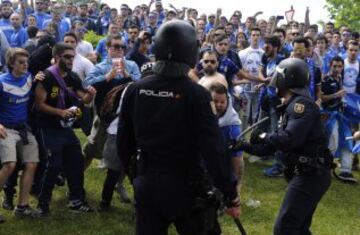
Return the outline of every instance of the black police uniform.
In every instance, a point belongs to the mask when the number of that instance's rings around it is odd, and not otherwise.
[[[311,235],[310,228],[312,216],[318,203],[329,187],[331,179],[330,174],[330,163],[331,159],[326,148],[326,136],[320,118],[320,111],[317,105],[313,102],[311,98],[295,94],[285,107],[282,126],[277,132],[267,136],[256,144],[244,144],[243,149],[247,152],[257,155],[266,155],[281,149],[283,153],[285,166],[289,183],[288,188],[277,219],[274,230],[275,235]]]
[[[119,121],[118,140],[118,152],[126,168],[128,168],[131,156],[136,153],[137,149],[141,150],[140,159],[138,159],[139,172],[134,182],[137,221],[136,226],[137,234],[167,234],[167,229],[170,223],[174,223],[179,234],[207,234],[204,216],[204,210],[194,211],[194,198],[198,197],[198,186],[202,187],[204,175],[203,165],[200,155],[203,157],[205,165],[216,184],[225,194],[229,198],[233,200],[236,196],[235,185],[230,182],[230,177],[224,168],[224,145],[222,141],[216,118],[212,111],[210,104],[210,97],[207,91],[184,75],[186,71],[177,71],[179,75],[170,77],[166,70],[161,70],[156,74],[129,86],[123,99],[121,116]],[[220,234],[219,230],[212,234]],[[176,70],[171,70],[172,76]]]
[[[195,66],[198,49],[195,29],[186,22],[176,20],[165,23],[159,29],[155,37],[154,51],[157,61],[153,69],[155,74],[130,85],[123,96],[118,128],[118,153],[126,169],[136,169],[135,177],[133,181],[136,205],[136,235],[161,235],[166,234],[170,224],[174,223],[178,233],[186,235],[221,234],[220,228],[216,221],[216,201],[212,195],[207,193],[211,190],[212,185],[211,180],[222,192],[229,203],[237,197],[236,182],[231,182],[231,170],[226,167],[224,145],[216,118],[210,104],[210,94],[202,87],[195,83],[186,75],[191,67]],[[135,162],[132,156],[138,152]]]

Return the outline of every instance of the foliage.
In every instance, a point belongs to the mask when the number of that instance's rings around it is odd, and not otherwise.
[[[84,40],[90,42],[93,46],[95,49],[99,41],[103,38],[105,37],[101,35],[97,35],[94,31],[88,31],[84,36]]]
[[[345,25],[350,27],[351,29],[360,31],[360,1],[358,0],[326,0],[327,4],[326,7],[330,13],[331,18],[335,20],[336,27],[340,27],[341,25]]]

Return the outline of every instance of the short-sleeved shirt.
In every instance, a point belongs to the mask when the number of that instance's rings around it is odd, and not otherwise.
[[[322,82],[321,87],[322,93],[325,95],[329,95],[333,94],[337,92],[341,89],[341,85],[339,80],[335,79],[334,78],[330,76],[326,76]],[[337,99],[333,99],[326,102],[322,102],[322,105],[325,110],[330,111],[338,111],[341,106],[342,102],[341,103],[341,98],[335,98]]]
[[[263,69],[263,73],[264,77],[272,77],[274,74],[276,70],[276,66],[284,59],[284,57],[280,55],[277,55],[276,58],[273,59],[269,58],[264,54],[262,57],[261,62],[261,66]]]
[[[27,73],[20,77],[16,78],[10,73],[5,73],[0,76],[0,124],[7,125],[16,125],[23,124],[27,122],[28,114],[28,106],[31,92],[32,82],[32,77],[30,73]]]
[[[334,51],[328,50],[327,51],[324,55],[323,57],[322,55],[323,65],[321,69],[322,73],[326,75],[329,73],[330,69],[330,65],[331,59],[335,57],[337,55],[333,52]]]
[[[345,59],[344,68],[344,80],[343,84],[344,90],[348,93],[355,93],[356,91],[357,84],[359,80],[360,76],[359,61],[357,61],[354,63],[350,63],[348,59]]]
[[[235,140],[239,137],[241,133],[241,129],[239,125],[231,125],[227,126],[221,127],[221,130],[225,143],[230,143]],[[233,157],[237,157],[242,155],[242,151],[230,151],[230,156]]]
[[[286,43],[281,48],[278,53],[280,55],[284,57],[284,58],[288,58],[290,55],[293,49],[291,45],[292,44]]]
[[[58,99],[59,97],[60,87],[58,83],[54,77],[49,71],[45,71],[45,79],[41,83],[46,91],[47,95],[45,103],[50,106],[57,108]],[[62,128],[60,121],[60,117],[43,113],[38,111],[37,120],[37,124],[41,129],[41,127],[46,128]],[[79,91],[84,91],[80,78],[74,73],[70,72],[64,79],[68,89],[74,91],[74,92]],[[66,93],[65,98],[65,108],[69,108],[73,106],[78,106],[80,102]]]

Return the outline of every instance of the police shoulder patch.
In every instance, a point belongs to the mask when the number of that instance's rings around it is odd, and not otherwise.
[[[300,103],[295,103],[294,108],[294,112],[300,114],[304,113],[305,109],[305,105]]]

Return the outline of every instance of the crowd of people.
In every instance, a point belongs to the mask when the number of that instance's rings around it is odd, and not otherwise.
[[[359,169],[358,161],[352,152],[353,139],[348,138],[358,127],[356,122],[343,122],[344,97],[349,94],[360,94],[360,74],[359,33],[345,25],[338,28],[331,22],[326,23],[321,32],[316,24],[310,24],[308,9],[305,14],[304,22],[290,21],[279,26],[281,18],[273,16],[266,20],[261,18],[261,14],[247,17],[243,22],[242,13],[237,10],[229,17],[223,16],[220,8],[215,13],[199,14],[197,9],[187,8],[179,9],[170,4],[167,10],[159,0],[131,8],[126,3],[120,4],[120,11],[104,3],[97,2],[63,5],[55,1],[37,0],[31,4],[26,1],[14,2],[3,0],[0,7],[0,53],[1,58],[0,93],[0,186],[4,192],[3,209],[14,210],[15,215],[20,217],[29,216],[41,217],[50,214],[51,198],[55,185],[63,185],[66,178],[68,188],[69,210],[92,213],[93,209],[86,201],[84,183],[84,173],[94,158],[101,159],[107,171],[98,208],[103,211],[109,210],[114,190],[119,192],[124,203],[132,202],[123,185],[126,170],[117,154],[117,137],[118,117],[122,101],[117,92],[124,90],[127,83],[137,81],[151,73],[156,61],[154,43],[156,32],[163,23],[175,20],[184,20],[196,30],[198,47],[200,56],[188,74],[188,78],[208,89],[213,101],[213,112],[217,115],[220,128],[227,144],[240,138],[241,130],[272,113],[262,105],[271,103],[267,98],[271,90],[268,86],[280,63],[287,58],[297,58],[306,62],[309,70],[308,89],[312,98],[324,113],[323,123],[327,126],[329,146],[335,156],[339,158],[341,167],[338,176],[343,182],[357,183],[351,171]],[[229,151],[229,158],[240,194],[244,170],[243,151]],[[275,158],[273,166],[263,171],[269,177],[283,176],[284,164],[278,153],[261,159]],[[90,30],[104,37],[94,46],[84,38]],[[83,148],[73,128],[80,128],[88,138]],[[262,131],[275,131],[278,120],[262,127]],[[19,171],[22,171],[19,183],[18,202],[14,207],[14,199]],[[113,115],[104,115],[111,96],[113,103]],[[152,93],[148,90],[140,90],[151,96],[173,96],[169,93]],[[30,207],[30,194],[38,200],[36,211]],[[296,111],[302,113],[304,107],[298,106]],[[170,61],[172,53],[165,55]]]

